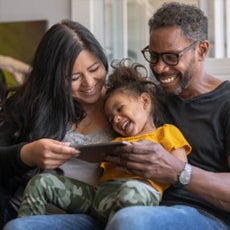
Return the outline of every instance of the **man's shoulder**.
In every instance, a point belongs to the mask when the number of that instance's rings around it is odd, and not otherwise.
[[[224,81],[220,84],[220,88],[223,88],[221,87],[225,88],[225,89],[230,91],[230,80],[226,80]]]
[[[218,98],[219,97],[220,97],[225,101],[226,101],[230,102],[230,81],[228,80],[227,80],[223,82],[214,90],[213,94]]]

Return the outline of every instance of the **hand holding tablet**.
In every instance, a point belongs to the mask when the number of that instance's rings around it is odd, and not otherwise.
[[[114,154],[114,150],[118,147],[120,147],[131,144],[128,142],[122,141],[120,142],[115,142],[101,143],[85,145],[72,145],[72,146],[80,151],[80,156],[78,156],[79,159],[90,162],[102,162],[106,155],[110,155]]]

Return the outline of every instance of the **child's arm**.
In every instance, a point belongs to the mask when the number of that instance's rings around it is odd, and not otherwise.
[[[184,147],[181,147],[181,148],[174,150],[171,152],[172,155],[184,162],[185,162],[189,161],[187,159],[187,155]]]

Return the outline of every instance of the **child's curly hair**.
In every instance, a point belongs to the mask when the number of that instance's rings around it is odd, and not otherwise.
[[[155,125],[158,126],[162,125],[163,121],[162,111],[161,110],[161,106],[157,97],[157,89],[156,85],[152,79],[148,76],[148,72],[144,65],[139,64],[141,63],[133,62],[130,58],[126,58],[119,61],[115,60],[111,64],[112,69],[113,67],[113,72],[109,75],[107,80],[105,84],[106,91],[105,96],[105,103],[111,94],[111,93],[118,89],[122,91],[127,94],[132,95],[136,97],[141,95],[144,92],[149,94],[151,98],[152,109],[151,112],[152,113]]]

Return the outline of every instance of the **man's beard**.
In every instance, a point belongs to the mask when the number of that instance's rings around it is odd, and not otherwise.
[[[191,74],[187,73],[186,72],[183,76],[180,74],[178,74],[177,78],[181,79],[180,80],[180,85],[172,92],[168,92],[166,91],[164,92],[170,95],[180,95],[185,88],[186,88],[190,81],[192,77]],[[159,84],[162,88],[164,91],[164,87],[162,87],[160,81],[159,82],[159,78],[156,74],[155,76],[156,80],[160,83]],[[185,76],[187,77],[184,77]]]
[[[183,91],[187,87],[189,83],[192,78],[192,77],[191,75],[187,75],[187,73],[186,73],[183,75],[187,77],[181,77],[183,76],[178,77],[181,79],[181,85],[180,83],[179,87],[176,88],[172,94],[176,95],[180,95]]]
[[[180,95],[183,91],[187,87],[193,76],[194,64],[193,66],[194,60],[194,58],[193,58],[188,66],[189,66],[188,70],[182,75],[180,72],[177,76],[178,77],[180,81],[180,85],[172,92],[171,93],[169,92],[166,94],[175,95]],[[155,75],[155,77],[160,83],[158,76],[159,75]],[[162,74],[166,76],[168,74]]]

